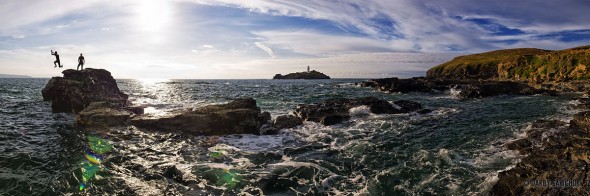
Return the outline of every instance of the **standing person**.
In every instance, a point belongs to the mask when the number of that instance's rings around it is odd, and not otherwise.
[[[78,63],[77,69],[77,71],[80,66],[82,68],[79,70],[83,70],[83,65],[85,64],[85,60],[82,53],[81,53],[78,59],[79,65]]]
[[[60,62],[59,55],[57,51],[53,52],[53,50],[51,50],[51,55],[54,55],[56,57],[56,61],[54,61],[54,66],[55,64],[54,68],[58,66],[60,67],[58,68],[62,68],[63,67]]]

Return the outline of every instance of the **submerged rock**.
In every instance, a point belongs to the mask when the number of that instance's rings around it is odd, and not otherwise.
[[[195,135],[214,135],[237,134],[260,134],[260,129],[262,125],[268,122],[269,116],[261,112],[260,108],[256,106],[256,101],[252,98],[237,99],[227,104],[212,105],[206,106],[189,111],[182,112],[178,114],[158,118],[145,115],[140,116],[131,119],[131,124],[137,127],[156,130],[167,131],[180,131]]]
[[[102,101],[111,103],[116,105],[119,107],[123,107],[127,105],[128,95],[120,91],[115,80],[111,75],[111,73],[103,69],[96,69],[86,68],[88,69],[78,70],[69,69],[63,71],[64,77],[52,77],[41,92],[44,100],[52,102],[52,108],[53,112],[68,112],[77,113],[81,111],[93,102],[98,102]]]
[[[362,98],[352,99],[340,98],[330,99],[318,104],[304,104],[297,107],[294,113],[299,118],[306,121],[311,121],[318,122],[324,125],[331,125],[339,123],[351,117],[348,111],[352,108],[365,105],[365,106],[369,106],[371,113],[380,114],[395,114],[412,112],[422,108],[420,104],[416,102],[402,100],[394,101],[395,106],[384,100],[373,97],[366,97]]]

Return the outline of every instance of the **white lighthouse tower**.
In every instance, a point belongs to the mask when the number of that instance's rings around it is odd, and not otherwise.
[[[307,71],[309,74],[310,70],[310,66],[307,66]]]

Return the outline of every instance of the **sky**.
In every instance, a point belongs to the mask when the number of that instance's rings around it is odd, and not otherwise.
[[[107,69],[117,78],[226,79],[260,79],[271,78],[276,74],[303,71],[309,66],[334,78],[367,78],[423,76],[427,69],[461,55],[499,49],[530,47],[557,50],[590,44],[590,0],[540,0],[492,0],[484,1],[462,0],[429,1],[417,0],[273,0],[90,0],[3,0],[0,6],[0,74],[14,74],[41,77],[60,76],[63,69],[55,68],[50,50],[57,50],[65,69],[76,68],[78,56],[83,53],[87,62],[86,67]]]

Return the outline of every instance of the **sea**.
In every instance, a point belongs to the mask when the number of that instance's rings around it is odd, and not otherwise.
[[[573,112],[570,99],[562,96],[498,96],[481,99],[463,100],[457,97],[459,89],[430,93],[394,93],[382,92],[354,85],[366,79],[298,80],[117,80],[119,88],[130,96],[131,104],[145,107],[145,112],[154,115],[165,115],[175,110],[229,102],[234,98],[253,97],[262,111],[269,111],[274,116],[291,114],[299,104],[314,104],[330,98],[351,98],[374,96],[388,101],[413,100],[434,111],[427,114],[371,114],[365,105],[349,110],[352,119],[329,127],[311,121],[294,128],[285,129],[274,135],[260,135],[190,136],[171,129],[161,133],[131,127],[108,127],[88,129],[75,125],[75,114],[52,113],[50,103],[42,98],[41,91],[49,79],[31,78],[25,79],[0,79],[0,195],[486,195],[497,180],[499,172],[512,168],[522,157],[518,153],[506,149],[505,144],[525,136],[525,132],[536,119],[554,119],[568,122]],[[89,148],[96,151],[97,142],[104,147],[98,161],[88,159]]]

